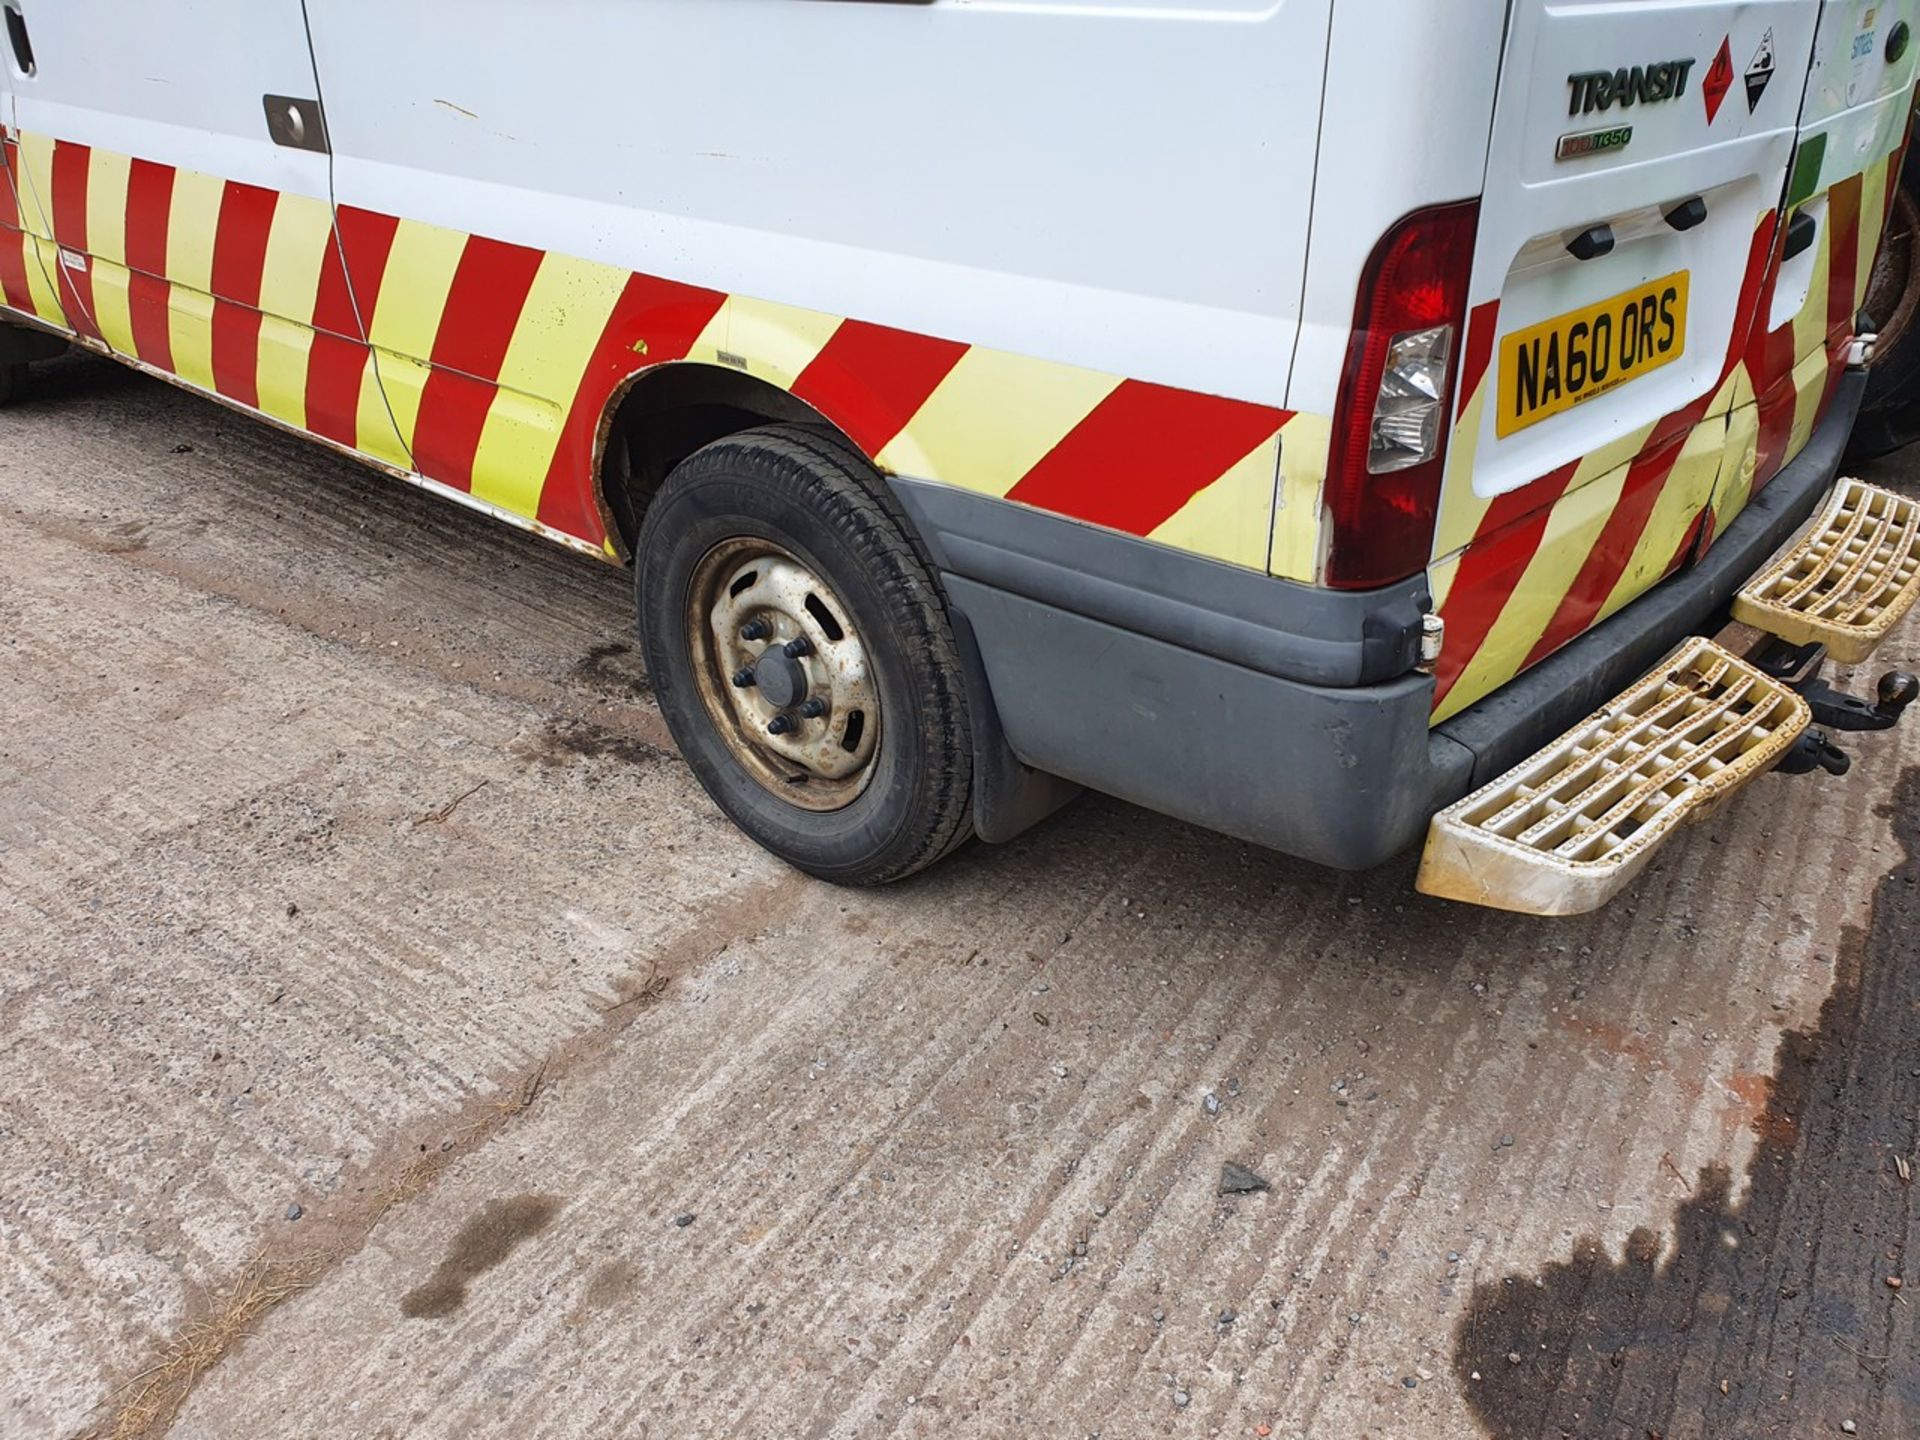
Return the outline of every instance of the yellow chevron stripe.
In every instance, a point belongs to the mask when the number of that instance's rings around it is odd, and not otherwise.
[[[1728,427],[1724,417],[1698,423],[1688,434],[1623,571],[1594,620],[1598,623],[1656,583],[1663,575],[1693,523],[1710,502],[1719,473]]]
[[[501,367],[498,391],[490,407],[475,455],[472,495],[525,518],[538,514],[540,494],[565,420],[564,404],[569,403],[629,278],[628,271],[549,253],[542,259]]]
[[[126,206],[131,160],[125,155],[96,149],[91,152],[88,169],[88,191],[86,199],[87,244],[89,253],[96,259],[124,265],[126,258],[125,244]]]
[[[57,288],[52,279],[60,262],[54,242],[36,235],[27,235],[26,267],[30,298],[36,315],[43,320],[69,329]]]
[[[94,150],[90,156],[86,202],[88,249],[91,256],[93,316],[103,338],[117,352],[134,355],[128,274],[125,264],[125,217],[130,158],[108,151]]]
[[[1863,303],[1871,277],[1872,267],[1880,246],[1886,217],[1887,186],[1891,160],[1890,155],[1869,166],[1862,178],[1857,256],[1854,271],[1854,292],[1850,313],[1857,313]]]
[[[1121,383],[1113,376],[976,347],[965,353],[903,430],[876,458],[883,470],[956,486],[1001,497],[1099,405]],[[740,344],[737,320],[734,341]]]
[[[403,393],[409,383],[414,384],[413,394],[416,410],[419,382],[410,372],[424,370],[416,363],[389,352],[372,356],[362,370],[360,387],[356,402],[356,449],[393,466],[409,470],[414,467],[410,450],[398,431],[394,410],[389,409],[389,394]]]
[[[1280,434],[1280,480],[1270,543],[1269,570],[1276,576],[1312,583],[1318,576],[1323,526],[1322,495],[1330,452],[1331,418],[1299,413],[1287,421]]]
[[[368,333],[379,383],[371,397],[363,385],[358,421],[361,446],[397,465],[412,466],[411,451],[420,401],[430,370],[429,362],[455,272],[469,238],[463,233],[404,219],[398,224]]]
[[[727,351],[746,362],[748,372],[788,390],[812,361],[843,322],[841,318],[791,306],[737,296],[730,302]]]
[[[209,390],[216,389],[212,363],[212,318],[211,275],[216,231],[224,186],[221,178],[182,169],[176,173],[171,197],[166,263],[170,286],[169,333],[175,372],[182,379]]]
[[[49,137],[29,131],[18,136],[18,153],[20,190],[17,196],[21,210],[23,227],[32,234],[51,239],[53,234],[51,218],[53,140]]]
[[[1280,443],[1277,437],[1262,443],[1219,478],[1190,497],[1181,509],[1155,529],[1145,538],[1218,560],[1263,571],[1267,569],[1274,500],[1277,485]]]
[[[1715,533],[1720,533],[1744,509],[1750,498],[1757,469],[1757,446],[1759,431],[1759,411],[1751,396],[1751,386],[1749,382],[1745,387],[1748,399],[1733,409],[1728,418],[1728,433],[1723,445],[1721,477],[1716,486],[1714,509]],[[1744,366],[1740,373],[1744,377]]]
[[[1796,366],[1792,376],[1795,393],[1794,416],[1786,446],[1784,463],[1793,459],[1807,445],[1817,419],[1820,402],[1824,397],[1829,371],[1829,355],[1823,346],[1802,359]]]
[[[324,200],[283,192],[277,201],[269,233],[262,274],[260,304],[264,317],[260,331],[256,376],[261,411],[303,429],[306,424],[305,395],[313,331],[303,320],[313,314],[324,260],[333,239],[331,208]]]
[[[1450,440],[1435,531],[1434,554],[1438,557],[1453,555],[1468,545],[1480,528],[1494,497],[1477,495],[1471,480],[1484,409],[1494,388],[1495,363],[1489,364],[1485,375],[1457,416]]]
[[[1528,654],[1541,638],[1620,497],[1630,467],[1623,465],[1585,484],[1576,470],[1575,485],[1550,511],[1541,542],[1490,631],[1434,714],[1435,723],[1455,714],[1517,676]]]
[[[18,140],[19,186],[17,197],[24,226],[30,237],[27,266],[29,290],[36,314],[42,319],[69,328],[56,279],[61,263],[53,241],[50,214],[53,142],[49,137],[25,132]]]
[[[722,353],[729,350],[729,337],[734,299],[728,296],[687,351],[686,360],[717,364],[726,363],[721,358]]]

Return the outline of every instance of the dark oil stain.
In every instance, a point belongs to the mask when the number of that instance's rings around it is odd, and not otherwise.
[[[634,1292],[639,1272],[630,1261],[616,1260],[601,1266],[593,1275],[584,1293],[583,1303],[586,1308],[599,1310],[612,1307]]]
[[[634,655],[634,647],[627,642],[613,641],[594,646],[574,667],[575,677],[596,689],[623,698],[644,699],[653,693],[650,681]]]
[[[454,1312],[464,1303],[469,1285],[482,1274],[503,1262],[520,1243],[547,1227],[560,1208],[560,1199],[549,1195],[525,1194],[509,1198],[491,1200],[465,1222],[450,1244],[449,1249],[426,1282],[405,1294],[400,1303],[401,1315],[410,1318],[439,1318]]]
[[[1886,809],[1906,857],[1877,884],[1867,924],[1841,935],[1835,982],[1814,1030],[1784,1035],[1769,1084],[1749,1083],[1758,1140],[1744,1200],[1736,1206],[1728,1170],[1710,1167],[1676,1214],[1671,1240],[1637,1229],[1617,1261],[1590,1235],[1536,1275],[1518,1274],[1478,1285],[1456,1332],[1453,1368],[1475,1417],[1494,1437],[1661,1437],[1679,1430],[1712,1436],[1779,1437],[1835,1433],[1849,1420],[1863,1436],[1920,1436],[1920,1351],[1903,1282],[1903,1244],[1920,1224],[1920,1187],[1900,1180],[1894,1157],[1914,1161],[1920,1113],[1920,769],[1911,769]],[[1809,874],[1808,884],[1833,883],[1829,875]]]
[[[661,752],[640,739],[587,721],[554,716],[539,735],[519,743],[516,748],[526,757],[546,766],[560,766],[579,759],[610,759],[630,765],[652,764],[662,758]]]

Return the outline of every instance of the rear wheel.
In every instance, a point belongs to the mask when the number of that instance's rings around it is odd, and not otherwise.
[[[0,407],[10,405],[25,391],[27,377],[27,364],[23,362],[0,363]]]
[[[970,832],[972,747],[960,665],[942,594],[878,476],[863,458],[830,436],[800,426],[768,426],[716,441],[677,466],[649,507],[637,546],[636,587],[645,658],[664,716],[693,772],[716,802],[758,843],[800,869],[842,883],[879,883],[911,875],[959,844]]]

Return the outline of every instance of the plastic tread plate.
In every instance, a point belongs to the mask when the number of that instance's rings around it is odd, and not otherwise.
[[[1920,502],[1848,477],[1840,482],[1812,527],[1789,550],[1742,588],[1733,605],[1733,618],[1797,644],[1822,643],[1837,662],[1852,664],[1866,659],[1920,595]]]
[[[1741,786],[1774,766],[1811,722],[1810,708],[1800,696],[1704,637],[1692,637],[1614,701],[1513,769],[1433,817],[1416,886],[1423,892],[1489,907],[1541,915],[1579,914],[1597,908],[1626,886],[1681,825],[1703,818]]]

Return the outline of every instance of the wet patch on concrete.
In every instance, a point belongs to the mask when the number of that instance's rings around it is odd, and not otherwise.
[[[546,766],[561,766],[583,759],[608,759],[630,765],[650,764],[664,757],[661,750],[641,739],[591,722],[563,717],[553,717],[539,732],[518,743],[516,749],[524,757]]]
[[[560,1209],[560,1199],[549,1195],[527,1194],[488,1202],[461,1227],[430,1278],[401,1298],[400,1312],[408,1318],[439,1318],[452,1313],[465,1302],[469,1286],[479,1276],[502,1263],[524,1241],[547,1227]]]
[[[586,656],[573,668],[576,678],[595,689],[618,698],[638,700],[646,699],[652,695],[651,683],[631,644],[623,641],[610,641],[592,646]]]
[[[1920,1336],[1904,1285],[1904,1245],[1920,1220],[1920,1191],[1910,1182],[1920,1130],[1920,770],[1909,770],[1886,810],[1906,857],[1877,884],[1868,922],[1841,935],[1835,983],[1814,1030],[1784,1035],[1770,1084],[1749,1082],[1758,1139],[1745,1196],[1737,1205],[1726,1169],[1708,1169],[1676,1214],[1671,1239],[1638,1229],[1617,1260],[1592,1236],[1577,1243],[1569,1259],[1477,1286],[1456,1335],[1454,1370],[1476,1418],[1495,1437],[1664,1436],[1677,1433],[1768,1437],[1840,1432],[1849,1421],[1859,1435],[1920,1435]]]

